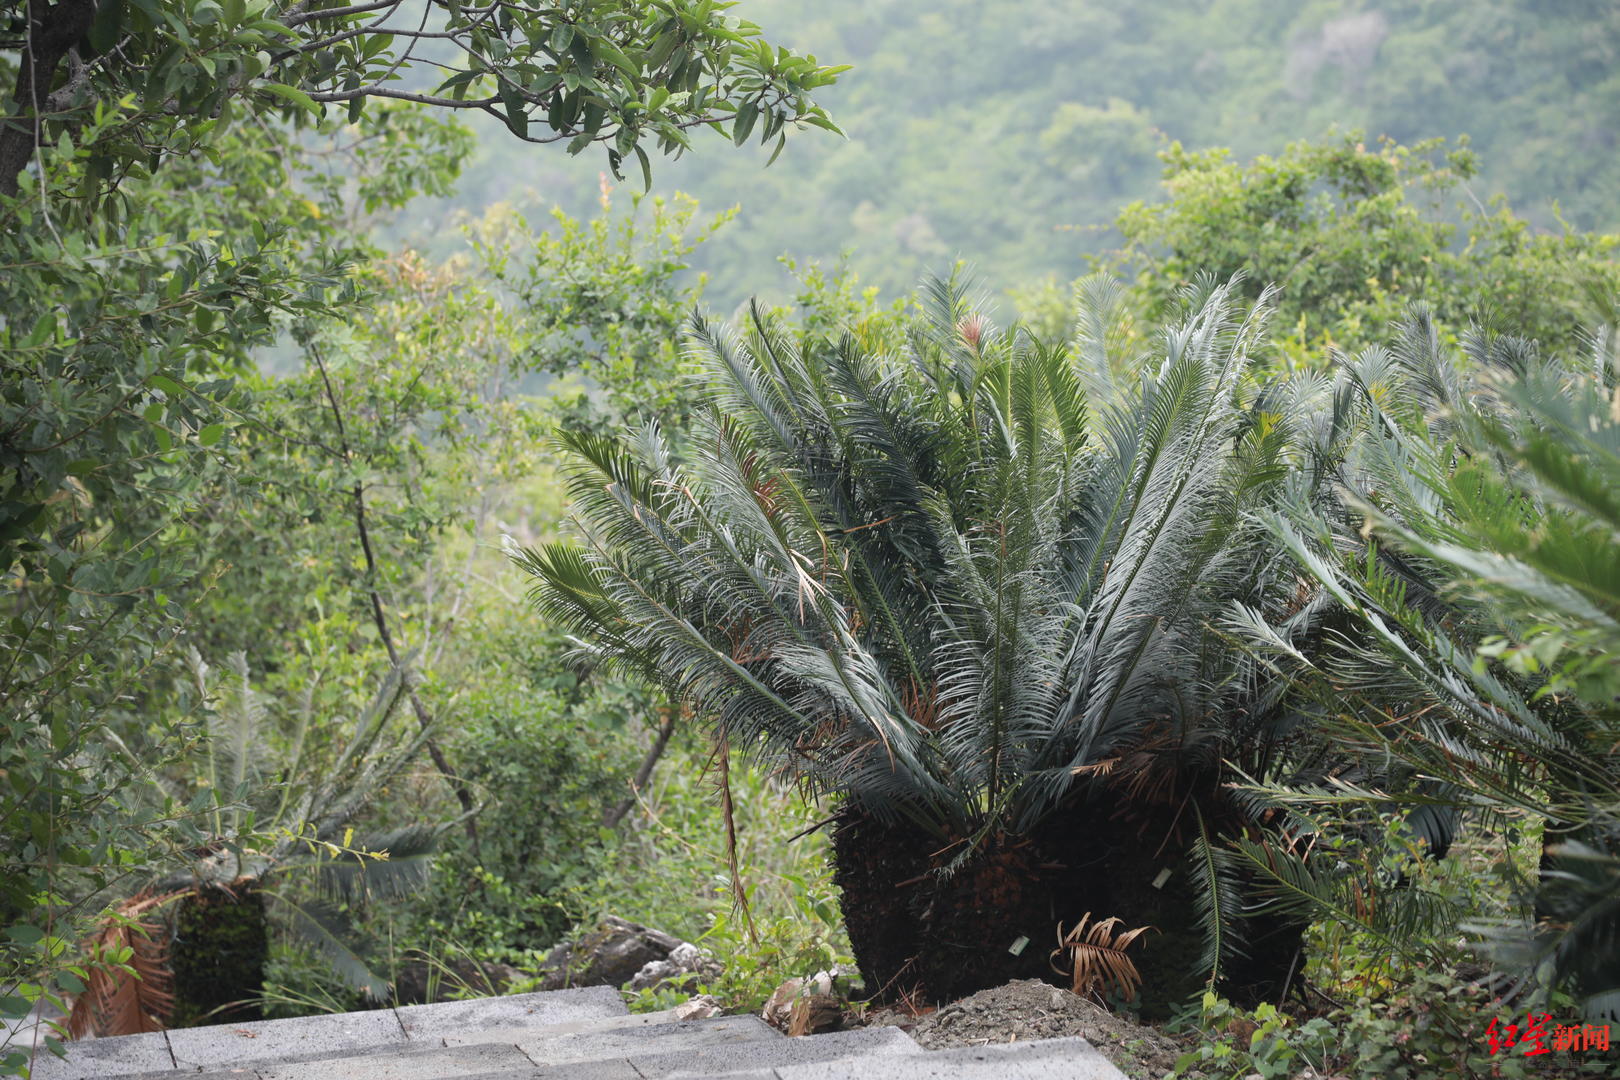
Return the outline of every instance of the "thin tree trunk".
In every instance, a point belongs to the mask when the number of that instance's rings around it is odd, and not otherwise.
[[[632,792],[604,816],[603,826],[615,830],[635,803],[637,794],[648,782],[654,768],[667,747],[674,729],[676,709],[672,706],[666,707],[658,735],[643,760],[631,782]]]
[[[377,566],[367,524],[362,484],[357,479],[352,489],[353,511],[366,566],[369,598],[374,623],[392,663],[398,666],[401,656],[392,637],[380,594],[375,585]],[[436,767],[451,786],[463,810],[464,826],[475,860],[479,857],[479,844],[475,818],[476,804],[461,778],[456,774],[436,740],[429,738],[425,744]],[[341,411],[319,350],[311,346],[311,354],[321,375],[326,394],[338,431],[341,451],[346,461],[352,462],[352,452],[348,443]],[[409,701],[421,728],[425,731],[432,723],[432,717],[414,689],[408,691]]]

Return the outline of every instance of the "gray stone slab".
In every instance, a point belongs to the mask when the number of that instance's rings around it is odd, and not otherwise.
[[[620,1031],[679,1021],[671,1009],[656,1012],[631,1014],[536,1026],[489,1028],[447,1033],[439,1037],[445,1046],[466,1045],[493,1042],[515,1043],[558,1035],[608,1031]]]
[[[163,1032],[72,1041],[66,1044],[67,1058],[61,1059],[50,1053],[41,1042],[35,1060],[32,1074],[35,1080],[94,1080],[171,1069],[175,1065]],[[26,1046],[14,1045],[8,1049],[26,1050]]]
[[[1125,1080],[1124,1074],[1082,1038],[1064,1038],[935,1051],[913,1055],[839,1060],[810,1064],[780,1064],[774,1069],[779,1080]]]
[[[626,1016],[627,1010],[618,992],[613,987],[585,987],[562,990],[401,1007],[395,1010],[401,1023],[412,1039],[437,1038],[480,1029],[502,1029],[549,1025]]]
[[[618,1059],[609,1061],[581,1062],[532,1068],[518,1071],[505,1071],[461,1078],[457,1080],[642,1080],[642,1076],[627,1060]]]
[[[242,1066],[226,1069],[205,1071],[168,1069],[119,1077],[115,1080],[259,1080],[259,1073],[254,1067]]]
[[[638,1063],[647,1056],[677,1056],[709,1048],[725,1048],[757,1043],[783,1043],[790,1041],[755,1016],[728,1016],[699,1020],[670,1022],[521,1039],[517,1044],[538,1066],[628,1058]]]
[[[406,1051],[258,1066],[259,1080],[440,1080],[492,1073],[509,1073],[532,1068],[535,1063],[514,1046],[487,1043],[483,1045],[413,1049]]]
[[[903,1032],[895,1028],[881,1027],[727,1046],[703,1047],[680,1054],[662,1054],[654,1056],[630,1056],[631,1061],[643,1077],[665,1080],[687,1080],[743,1074],[809,1063],[819,1063],[857,1057],[864,1062],[923,1054],[921,1048]]]
[[[401,1047],[407,1042],[405,1033],[391,1008],[365,1012],[345,1013],[172,1030],[167,1033],[176,1065],[191,1070],[358,1055]]]

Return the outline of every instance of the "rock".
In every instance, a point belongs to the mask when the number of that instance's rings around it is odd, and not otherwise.
[[[701,980],[717,977],[724,968],[709,953],[688,942],[681,942],[670,953],[666,959],[649,962],[629,981],[632,990],[650,989],[663,985],[670,985],[690,994]]]
[[[539,990],[554,990],[569,987],[604,985],[619,987],[629,983],[633,989],[646,989],[686,975],[677,985],[688,989],[702,978],[718,974],[721,968],[711,955],[690,943],[659,930],[610,916],[577,940],[554,947],[541,965]]]
[[[467,997],[503,996],[513,984],[526,979],[522,972],[509,965],[491,962],[479,963],[462,956],[440,961],[418,955],[401,964],[395,984],[395,1001],[398,1006],[441,1002]]]
[[[789,1031],[793,1022],[793,1005],[800,998],[816,996],[836,998],[836,987],[839,971],[835,968],[818,972],[808,980],[797,978],[787,980],[778,986],[766,1003],[760,1015],[765,1022],[784,1031]]]
[[[760,1015],[764,1021],[774,1027],[785,1031],[791,1022],[791,1007],[803,984],[803,979],[790,979],[778,985],[765,1004]]]
[[[672,1012],[676,1020],[682,1021],[704,1019],[720,1015],[722,1011],[722,1005],[717,999],[709,995],[699,995],[675,1007]]]
[[[835,994],[812,993],[799,996],[793,1000],[790,1009],[790,1017],[787,1033],[795,1037],[837,1030],[843,1026],[843,1001]]]

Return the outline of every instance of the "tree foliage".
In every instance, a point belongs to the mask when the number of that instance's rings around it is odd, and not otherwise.
[[[906,0],[746,0],[745,10],[786,44],[856,65],[824,98],[849,138],[794,141],[770,170],[764,152],[685,160],[660,172],[657,183],[695,195],[708,207],[741,206],[740,225],[705,250],[701,264],[716,281],[710,297],[728,307],[753,293],[780,299],[790,287],[775,265],[782,253],[832,264],[848,251],[851,267],[890,296],[905,296],[918,279],[964,257],[995,281],[1021,286],[1050,277],[1067,284],[1120,244],[1114,222],[1121,205],[1164,200],[1158,154],[1174,142],[1197,154],[1223,146],[1241,163],[1338,130],[1364,130],[1370,147],[1386,134],[1404,145],[1469,135],[1481,166],[1468,186],[1486,208],[1501,194],[1534,231],[1620,231],[1620,180],[1606,119],[1620,110],[1620,81],[1612,63],[1620,37],[1620,11],[1600,0],[1380,0],[1376,3],[1299,3],[1294,0],[1171,0],[1125,5],[1104,0],[938,0],[924,5]],[[474,209],[534,192],[582,214],[594,195],[597,170],[554,159],[540,173],[514,163],[517,145],[494,123],[482,125],[478,157],[454,205]],[[1460,188],[1439,207],[1445,218],[1470,197]]]
[[[1489,209],[1467,196],[1480,164],[1465,144],[1449,151],[1437,140],[1404,147],[1386,139],[1370,146],[1358,133],[1316,142],[1292,143],[1283,153],[1240,164],[1226,150],[1190,151],[1175,143],[1164,153],[1166,202],[1131,204],[1118,218],[1127,245],[1115,258],[1139,273],[1138,290],[1149,312],[1173,308],[1178,290],[1201,273],[1250,272],[1250,279],[1280,288],[1278,323],[1295,331],[1294,362],[1306,362],[1325,345],[1352,350],[1376,341],[1413,300],[1425,301],[1442,325],[1459,329],[1481,319],[1563,351],[1579,344],[1589,315],[1586,290],[1611,291],[1620,285],[1614,255],[1620,238],[1581,233],[1567,226],[1556,232],[1538,232],[1502,204]]]
[[[788,128],[806,125],[838,130],[810,94],[834,81],[838,71],[764,42],[756,25],[727,14],[733,4],[708,0],[573,0],[559,5],[503,0],[472,7],[432,0],[347,3],[339,0],[11,0],[5,45],[13,72],[0,139],[0,193],[13,195],[35,149],[63,141],[87,148],[87,164],[74,193],[90,207],[128,178],[145,178],[168,157],[204,152],[235,123],[278,112],[299,124],[317,122],[334,109],[354,123],[370,99],[407,100],[447,110],[476,110],[498,117],[512,135],[531,143],[566,141],[571,154],[601,142],[615,175],[633,158],[650,182],[649,146],[667,154],[689,149],[691,128],[721,126],[738,145],[755,136],[780,148]]]

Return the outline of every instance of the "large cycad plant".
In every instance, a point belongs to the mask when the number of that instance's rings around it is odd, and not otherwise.
[[[1222,788],[1230,759],[1255,776],[1273,770],[1292,738],[1280,688],[1208,627],[1234,599],[1283,621],[1312,619],[1315,607],[1246,513],[1284,495],[1308,501],[1319,471],[1289,426],[1290,400],[1311,386],[1256,383],[1249,369],[1268,303],[1240,311],[1228,285],[1204,285],[1146,359],[1120,352],[1117,293],[1101,281],[1086,286],[1074,340],[1048,344],[1015,327],[998,332],[956,283],[933,283],[903,347],[876,353],[852,337],[804,342],[755,307],[740,333],[696,318],[691,335],[712,399],[679,461],[655,426],[621,440],[566,435],[581,543],[518,552],[544,614],[571,626],[591,652],[663,682],[721,736],[840,805],[834,856],[852,943],[870,990],[947,997],[1019,975],[1043,975],[1058,926],[1088,912],[1156,926],[1138,957],[1152,997],[1172,996],[1242,958],[1235,887],[1209,840],[1244,828]],[[1249,942],[1247,983],[1288,962],[1293,950]]]
[[[1323,791],[1270,794],[1292,804],[1365,805],[1407,813],[1431,843],[1444,843],[1455,822],[1541,826],[1544,846],[1532,920],[1483,928],[1511,969],[1576,992],[1592,1016],[1620,1020],[1620,580],[1620,367],[1612,333],[1596,337],[1587,356],[1544,355],[1532,343],[1475,328],[1457,348],[1444,344],[1426,309],[1416,308],[1400,329],[1394,346],[1340,359],[1341,415],[1352,415],[1339,484],[1348,514],[1301,506],[1268,522],[1307,573],[1338,600],[1346,632],[1329,647],[1304,652],[1248,614],[1234,611],[1234,622],[1298,689],[1319,691],[1323,718],[1347,753],[1359,747],[1364,763],[1357,783]],[[1300,868],[1278,851],[1246,847],[1253,863],[1276,887],[1277,906],[1321,915],[1341,899],[1332,888],[1302,888]]]

